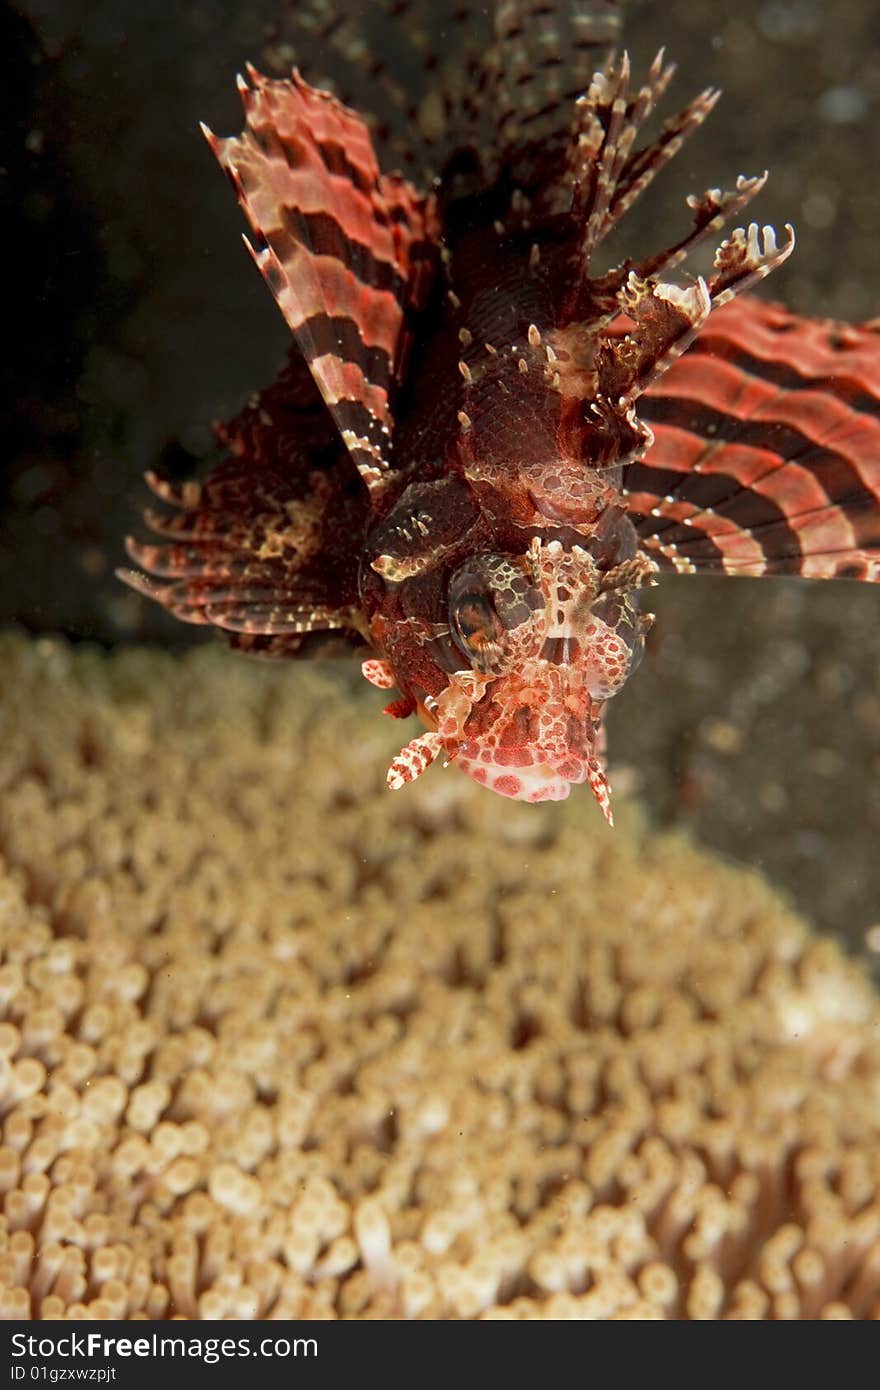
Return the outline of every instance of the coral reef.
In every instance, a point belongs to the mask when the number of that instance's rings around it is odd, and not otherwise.
[[[650,836],[628,813],[612,835],[583,800],[541,808],[509,806],[449,772],[397,796],[383,790],[380,770],[400,731],[376,721],[373,697],[353,694],[345,671],[262,668],[211,648],[178,659],[134,649],[115,655],[8,637],[0,641],[0,1191],[0,1302],[7,1317],[862,1317],[880,1314],[880,1005],[858,967],[806,928],[757,876],[724,864],[679,838]]]

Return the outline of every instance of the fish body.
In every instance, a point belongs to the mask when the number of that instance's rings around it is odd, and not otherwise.
[[[299,655],[329,632],[362,649],[366,679],[400,693],[387,710],[398,718],[417,712],[426,728],[406,744],[388,771],[389,786],[402,787],[440,757],[501,795],[529,801],[559,799],[586,782],[610,820],[602,725],[605,707],[637,667],[652,620],[641,599],[665,571],[880,579],[880,341],[876,330],[799,318],[748,293],[791,252],[795,237],[752,223],[721,233],[762,189],[766,174],[688,199],[691,225],[677,245],[598,271],[595,256],[605,238],[715,104],[717,92],[703,91],[645,142],[641,133],[673,75],[660,54],[641,83],[633,80],[627,58],[607,56],[620,24],[616,4],[497,0],[493,45],[471,68],[489,138],[458,137],[429,185],[381,168],[371,130],[358,112],[299,76],[269,80],[251,68],[240,86],[247,123],[241,136],[208,140],[246,212],[251,254],[293,332],[294,346],[281,374],[220,436],[228,455],[201,486],[149,480],[174,514],[147,518],[162,542],[129,547],[142,572],[127,578],[184,620],[212,624],[241,649],[283,656]],[[691,249],[707,236],[718,241],[712,274],[690,278],[681,267]],[[448,88],[447,111],[469,114],[469,100]]]

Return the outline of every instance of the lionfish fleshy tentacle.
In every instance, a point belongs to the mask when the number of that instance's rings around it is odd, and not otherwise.
[[[437,247],[433,199],[420,194],[400,177],[381,175],[364,120],[327,94],[310,88],[295,73],[290,81],[270,81],[249,68],[250,85],[239,81],[248,126],[241,136],[222,140],[205,130],[211,148],[232,181],[255,237],[248,247],[284,315],[367,488],[383,487],[391,469],[392,396],[404,373],[412,329],[410,316],[424,306],[434,274]]]
[[[643,460],[629,466],[624,475],[627,508],[635,519],[642,546],[666,569],[682,572],[723,572],[734,575],[794,574],[820,578],[845,577],[880,582],[880,334],[876,325],[853,327],[796,316],[780,306],[746,298],[726,305],[711,317],[688,352],[640,401],[640,415],[652,429],[655,441]]]
[[[613,829],[614,821],[610,802],[611,796],[611,789],[601,761],[593,758],[589,765],[586,779],[592,791],[609,826]]]
[[[417,736],[407,744],[391,762],[387,775],[387,785],[392,790],[397,790],[420,777],[444,750],[444,741],[440,734],[435,732],[427,732]]]
[[[377,688],[383,690],[393,689],[395,683],[394,674],[390,665],[386,660],[378,658],[367,658],[360,664],[363,677],[371,684]]]

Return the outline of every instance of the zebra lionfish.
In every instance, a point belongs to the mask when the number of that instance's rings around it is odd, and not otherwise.
[[[588,782],[610,821],[602,732],[604,709],[638,665],[652,616],[640,610],[641,592],[666,572],[880,579],[880,336],[877,324],[853,327],[799,317],[746,293],[790,254],[795,236],[750,223],[721,239],[706,279],[678,271],[693,246],[738,216],[764,186],[766,174],[688,198],[692,226],[673,247],[594,271],[596,249],[715,105],[717,91],[703,91],[643,144],[638,137],[673,73],[660,54],[639,84],[625,55],[614,56],[621,20],[616,0],[494,0],[490,42],[468,44],[468,27],[487,7],[460,4],[461,51],[444,67],[417,24],[418,0],[396,0],[395,20],[424,61],[427,98],[409,107],[409,126],[437,172],[421,186],[378,162],[393,135],[298,74],[276,81],[251,68],[239,83],[247,126],[237,138],[205,137],[231,181],[251,228],[250,252],[292,331],[294,344],[280,376],[218,434],[226,456],[202,484],[148,479],[173,514],[146,518],[163,543],[129,545],[142,572],[123,576],[184,621],[215,625],[237,649],[287,658],[314,648],[316,635],[333,631],[364,652],[364,677],[399,694],[386,711],[399,718],[418,712],[426,726],[392,761],[387,783],[398,789],[440,756],[499,794],[532,802],[567,797],[572,784]],[[382,99],[402,89],[337,15],[317,35],[355,61],[366,54]]]

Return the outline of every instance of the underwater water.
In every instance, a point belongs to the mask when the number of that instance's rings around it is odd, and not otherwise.
[[[728,957],[741,973],[792,967],[774,1023],[759,1022],[747,1045],[773,1052],[779,1019],[821,1018],[794,1070],[821,1072],[823,1110],[837,1078],[826,1057],[867,1057],[875,1003],[832,947],[810,946],[775,890],[823,937],[861,958],[880,934],[880,585],[782,579],[664,578],[650,600],[657,617],[642,667],[610,707],[610,778],[622,811],[621,848],[603,849],[606,830],[589,791],[576,788],[565,807],[507,808],[437,765],[416,790],[377,792],[394,736],[353,666],[239,675],[245,658],[185,652],[215,639],[175,622],[113,577],[148,497],[142,472],[160,461],[179,474],[211,450],[210,421],[231,418],[249,393],[273,378],[289,334],[241,246],[241,214],[197,131],[200,118],[225,135],[241,126],[233,76],[247,58],[266,68],[285,57],[296,32],[283,3],[128,6],[117,0],[23,0],[2,14],[3,43],[15,55],[10,168],[18,239],[30,252],[18,286],[26,330],[4,370],[5,482],[0,520],[0,624],[22,635],[1,648],[8,747],[1,818],[10,959],[24,959],[29,910],[40,949],[69,934],[73,955],[59,964],[87,993],[109,941],[122,970],[119,1019],[85,1040],[106,1072],[157,959],[130,934],[171,914],[184,967],[199,976],[199,948],[222,961],[198,1012],[171,985],[149,1026],[185,1036],[199,1058],[198,1030],[217,1032],[223,1046],[199,1062],[231,1095],[222,1124],[191,1080],[165,1158],[131,1155],[156,1177],[158,1206],[202,1189],[237,1220],[257,1219],[253,1171],[270,1162],[278,1206],[294,1181],[267,1138],[284,1050],[309,1023],[312,984],[261,1019],[227,1012],[256,933],[284,963],[299,951],[282,911],[232,889],[258,862],[249,843],[278,858],[277,893],[304,894],[305,965],[321,982],[318,1033],[345,1016],[346,985],[380,977],[328,1071],[302,1050],[303,1093],[285,1097],[285,1133],[337,1156],[346,1125],[379,1154],[440,1130],[460,1076],[416,1094],[402,1131],[377,1116],[399,1079],[460,1027],[488,1067],[499,1037],[516,1034],[517,1056],[551,1028],[554,975],[545,955],[564,946],[553,895],[570,914],[592,891],[577,845],[595,870],[606,920],[661,934],[664,911],[718,929],[726,950],[679,946],[680,975],[720,1018],[740,1006],[717,982]],[[798,247],[761,291],[802,313],[862,322],[880,315],[876,252],[880,215],[875,166],[880,104],[880,18],[869,0],[744,0],[732,7],[713,0],[631,1],[623,34],[640,73],[661,44],[678,64],[670,111],[708,84],[724,88],[722,103],[622,228],[620,250],[662,243],[680,222],[684,195],[768,168],[771,178],[754,211],[761,222],[796,224]],[[327,1232],[265,1259],[346,1282],[360,1247],[366,1272],[337,1306],[354,1316],[368,1304],[368,1276],[387,1284],[387,1235],[374,1208],[348,1218],[332,1205],[370,1193],[374,1160],[351,1156],[330,1200],[320,1165],[309,1172]],[[443,1303],[418,1280],[406,1289],[405,1313],[468,1316],[492,1303],[568,1286],[541,1241],[508,1255],[514,1274],[444,1286]],[[442,990],[490,992],[497,933],[484,874],[495,874],[520,984],[483,1036],[480,1009],[441,999],[437,1021],[399,982],[411,967],[427,999],[432,986],[403,916],[423,923]],[[166,871],[175,843],[154,821],[184,824],[223,795],[236,799],[219,862],[173,892]],[[106,1308],[244,1316],[273,1305],[323,1315],[270,1273],[250,1297],[200,1306],[195,1276],[167,1300],[150,1290]],[[358,1048],[379,1059],[350,1109],[343,1102],[321,1133],[309,1131],[307,1090],[343,1092]],[[603,965],[603,987],[632,992],[630,1032],[650,1027],[666,1006],[639,997],[639,965],[628,957],[622,980]],[[529,1184],[562,1189],[571,1176],[568,1151],[555,1167],[510,1179],[509,1204],[531,1213]],[[846,1092],[836,1122],[859,1155],[876,1149],[875,1123]],[[715,1286],[679,1294],[656,1270],[656,1307],[720,1310]],[[114,1126],[140,1073],[119,1051],[121,1089],[95,1102],[94,1123]],[[560,1108],[555,1055],[527,1073],[538,1107]],[[565,1002],[572,1026],[601,1031],[616,1007]],[[801,1316],[846,1304],[846,1282],[819,1281]],[[58,768],[43,767],[23,692],[31,691]],[[97,1297],[95,1279],[70,1266],[61,1302]],[[417,1014],[415,1063],[391,1034],[409,1009]],[[559,1142],[544,1111],[521,1124],[539,1148]],[[584,932],[577,940],[604,962],[628,943]],[[183,1063],[169,1045],[152,1074],[173,1091]],[[501,1120],[472,1102],[474,1152]],[[746,869],[744,876],[657,830],[679,832]],[[325,913],[342,968],[324,960],[316,924]],[[142,1097],[144,1139],[163,1107],[161,1088]],[[868,1192],[870,1159],[848,1157],[848,1182]],[[332,72],[333,55],[300,48],[305,72]],[[323,831],[338,851],[338,880],[317,858]],[[120,789],[141,768],[144,794],[136,814]],[[586,1109],[597,1093],[587,1063],[574,1088]],[[342,738],[358,753],[334,772],[330,746]],[[202,778],[189,801],[179,775],[190,759]],[[251,1049],[243,1081],[231,1059],[243,1036]],[[444,913],[457,920],[454,949],[442,949]],[[74,658],[42,640],[51,634],[83,648]],[[289,729],[292,789],[278,772]],[[253,1123],[257,1137],[245,1153],[232,1133]],[[407,1204],[394,1242],[416,1235]],[[545,923],[545,945],[528,937],[524,919]],[[174,716],[161,681],[182,701],[179,731]],[[853,1304],[859,1317],[876,1308],[870,1291]],[[817,1005],[809,991],[826,975],[833,982]],[[438,1214],[437,1252],[454,1245]],[[822,1124],[811,1113],[803,1131],[818,1144]],[[350,922],[367,937],[345,955]],[[200,770],[222,754],[228,778]],[[304,849],[294,842],[301,821],[313,823]],[[237,719],[245,776],[235,777]],[[658,1062],[657,1093],[675,1087]],[[109,919],[131,908],[128,934]],[[611,1182],[596,1156],[593,1185]],[[640,1269],[661,1263],[643,1247]],[[484,835],[493,853],[469,852]],[[74,1014],[59,994],[46,1004]]]

